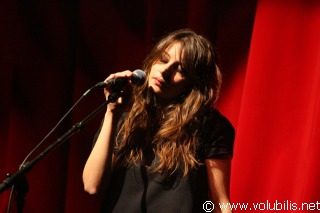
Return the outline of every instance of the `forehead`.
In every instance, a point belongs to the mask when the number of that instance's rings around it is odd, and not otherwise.
[[[182,54],[182,47],[181,43],[177,42],[175,42],[171,44],[164,50],[163,54],[168,55],[168,56],[176,58],[178,60],[180,60],[180,58]]]

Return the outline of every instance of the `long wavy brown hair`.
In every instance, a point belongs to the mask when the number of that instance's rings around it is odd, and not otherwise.
[[[157,109],[156,104],[156,99],[151,91],[148,87],[148,82],[145,82],[143,86],[134,88],[132,106],[119,132],[116,142],[115,149],[116,156],[115,166],[123,166],[132,164],[143,163],[147,154],[153,153],[157,160],[153,162],[151,171],[172,174],[178,171],[184,176],[191,170],[195,168],[202,163],[197,157],[197,150],[199,143],[199,135],[201,127],[201,118],[204,114],[213,107],[219,95],[221,84],[221,74],[216,64],[216,57],[211,43],[205,38],[188,29],[182,29],[174,32],[168,35],[158,42],[146,58],[142,67],[145,71],[148,79],[152,65],[160,58],[165,50],[172,44],[176,42],[180,43],[182,48],[181,55],[181,62],[185,76],[190,79],[192,83],[191,88],[163,109],[164,115],[157,125],[154,123]]]

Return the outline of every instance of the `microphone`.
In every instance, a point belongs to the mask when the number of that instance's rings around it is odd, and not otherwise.
[[[95,87],[102,88],[110,88],[112,92],[113,91],[117,91],[121,90],[124,85],[127,84],[129,79],[127,78],[118,78],[114,79],[111,79],[106,82],[101,82],[95,85]],[[133,71],[133,74],[131,78],[130,77],[131,83],[131,84],[135,85],[140,86],[145,82],[146,76],[145,72],[139,69],[137,69]]]

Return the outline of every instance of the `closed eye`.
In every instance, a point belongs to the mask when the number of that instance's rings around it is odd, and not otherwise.
[[[170,57],[168,53],[163,53],[160,59],[158,60],[163,63],[168,63],[170,61]]]
[[[165,58],[161,57],[159,61],[163,63],[168,63],[168,60]]]

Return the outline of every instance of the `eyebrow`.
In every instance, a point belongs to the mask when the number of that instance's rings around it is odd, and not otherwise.
[[[170,57],[169,53],[165,51],[161,54],[163,55],[167,55],[166,56]]]
[[[171,58],[170,54],[166,51],[164,51],[161,56],[165,55],[169,57],[170,58]],[[180,59],[179,61],[179,65],[181,65],[182,64]]]
[[[162,58],[164,56],[162,55],[169,56],[167,57],[171,58],[170,54],[165,50],[164,50],[161,55]],[[179,66],[180,66],[181,71],[183,69],[183,65],[181,60],[175,63]]]

